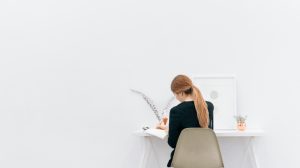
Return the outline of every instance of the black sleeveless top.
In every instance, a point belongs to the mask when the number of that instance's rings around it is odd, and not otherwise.
[[[179,105],[173,107],[170,111],[169,118],[169,130],[168,135],[169,135],[168,139],[168,143],[170,147],[174,148],[174,149],[171,153],[170,157],[171,157],[167,165],[167,168],[171,166],[172,159],[174,154],[177,141],[181,132],[184,128],[199,127],[201,127],[198,120],[196,111],[194,103],[194,101],[185,101],[178,104]],[[213,119],[213,113],[214,107],[212,103],[208,101],[206,101],[208,109],[210,119],[209,128],[213,129],[212,125]]]

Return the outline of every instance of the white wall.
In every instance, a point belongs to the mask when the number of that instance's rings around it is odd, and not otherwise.
[[[14,1],[0,1],[0,168],[7,168],[81,168],[118,167],[131,168],[138,167],[142,148],[142,139],[131,135],[132,131],[152,123],[153,113],[141,96],[128,89],[134,89],[142,92],[152,99],[159,109],[163,109],[172,94],[170,88],[171,82],[176,75],[183,74],[190,76],[194,74],[237,74],[237,113],[243,115],[248,115],[247,123],[249,128],[258,122],[268,135],[254,139],[260,168],[298,167],[299,136],[298,131],[300,83],[299,77],[300,31],[300,1],[261,0],[243,1],[230,0],[206,1],[163,1],[159,0],[143,1],[94,1],[90,0]],[[231,168],[239,168],[249,139],[245,138],[218,138],[225,166]],[[161,167],[166,167],[172,149],[168,145],[166,140],[153,139]],[[245,168],[251,168],[251,158],[248,154]],[[150,168],[156,168],[156,164],[151,156]],[[176,99],[171,106],[179,104]]]

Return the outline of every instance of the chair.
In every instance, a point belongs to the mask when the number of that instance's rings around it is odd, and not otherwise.
[[[178,140],[176,146],[174,155],[172,161],[171,167],[178,168],[220,168],[224,167],[224,166],[220,150],[218,141],[215,133],[212,129],[208,128],[184,128],[181,132]]]

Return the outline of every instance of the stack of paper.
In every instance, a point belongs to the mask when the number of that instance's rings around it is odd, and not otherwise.
[[[164,139],[167,135],[165,131],[166,130],[162,130],[153,128],[148,128],[150,129],[145,130],[146,133],[156,136],[162,139]]]

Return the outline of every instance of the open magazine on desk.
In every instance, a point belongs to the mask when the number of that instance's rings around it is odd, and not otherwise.
[[[166,134],[165,130],[157,129],[155,128],[143,127],[143,130],[147,133],[160,138],[163,139],[167,136],[167,132]]]
[[[166,130],[163,130],[156,128],[143,127],[143,130],[147,133],[158,137],[162,139],[164,139],[167,135],[168,134],[164,131]],[[164,117],[159,125],[161,125],[163,122],[165,126],[166,124],[167,126],[168,120],[168,118],[166,116],[166,111],[164,111]]]

